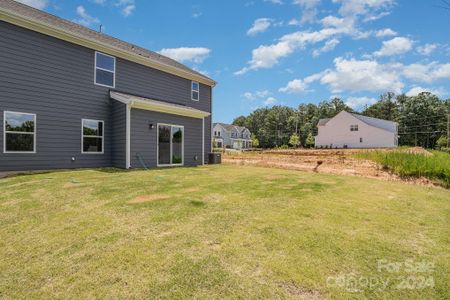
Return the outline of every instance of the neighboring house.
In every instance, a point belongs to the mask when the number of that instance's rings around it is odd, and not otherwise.
[[[239,149],[246,149],[252,147],[251,133],[247,128],[228,124],[218,123],[213,123],[213,136],[218,148]]]
[[[11,0],[0,0],[0,127],[0,171],[67,168],[102,167],[134,168],[181,165],[199,165],[204,163],[211,148],[211,96],[215,81],[169,58],[62,19]]]
[[[397,147],[398,143],[398,124],[395,122],[369,117],[343,111],[333,118],[327,119],[321,119],[318,124],[318,134],[315,138],[315,146],[319,148],[382,148]]]

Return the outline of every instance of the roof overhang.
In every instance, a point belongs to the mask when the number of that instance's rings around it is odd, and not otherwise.
[[[132,95],[113,91],[110,91],[110,98],[116,100],[125,104],[129,105],[129,107],[134,108],[164,113],[202,119],[211,115],[211,113],[189,107],[176,104],[173,104],[157,100]]]
[[[162,63],[151,58],[128,52],[108,44],[100,42],[101,41],[80,36],[57,27],[34,20],[25,18],[21,16],[17,15],[10,11],[4,10],[0,10],[0,20],[47,35],[69,42],[112,55],[113,56],[117,57],[150,67],[181,77],[199,82],[212,87],[216,86],[216,82],[201,76],[190,73],[182,69]]]

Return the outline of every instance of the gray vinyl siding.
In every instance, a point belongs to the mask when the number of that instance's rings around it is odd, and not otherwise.
[[[160,123],[184,126],[184,166],[190,166],[201,165],[202,151],[202,120],[200,119],[172,115],[137,109],[131,109],[131,165],[132,168],[142,168],[144,167],[138,158],[139,154],[146,167],[157,167],[157,132],[158,134],[157,124]],[[151,122],[155,127],[152,129],[148,128]],[[197,160],[193,159],[197,155]]]
[[[126,168],[126,112],[127,108],[125,104],[117,101],[112,101],[112,108],[111,112],[112,124],[112,131],[111,152],[112,166],[119,168]]]
[[[121,115],[126,105],[117,104],[109,98],[109,88],[100,86],[94,84],[94,50],[73,44],[0,21],[0,112],[1,118],[0,137],[0,171],[67,168],[104,167],[112,166],[125,167],[125,115]],[[191,81],[180,77],[118,58],[116,62],[116,90],[128,93],[184,105],[211,112],[211,87],[200,84],[200,102],[191,101]],[[35,154],[3,154],[3,114],[5,110],[37,114],[37,141]],[[105,125],[104,144],[104,154],[81,154],[81,122],[82,118],[89,119],[103,120]],[[209,135],[205,142],[205,151],[208,145]],[[193,137],[193,143],[200,139]]]

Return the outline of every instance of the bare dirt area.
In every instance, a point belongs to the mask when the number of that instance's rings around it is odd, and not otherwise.
[[[290,169],[315,172],[367,177],[390,181],[402,181],[415,184],[428,185],[435,185],[431,181],[425,178],[403,178],[384,169],[379,165],[373,161],[356,158],[353,155],[358,152],[369,150],[353,149],[297,149],[295,150],[269,150],[254,152],[248,152],[225,154],[222,159],[223,163],[229,164],[250,165],[266,167]],[[418,149],[409,151],[422,151]]]

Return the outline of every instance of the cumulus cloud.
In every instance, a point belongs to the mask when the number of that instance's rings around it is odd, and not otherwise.
[[[271,93],[267,90],[260,90],[262,91],[257,91],[253,93],[251,92],[246,92],[241,96],[248,100],[255,100],[258,98],[263,98],[268,97]]]
[[[383,44],[382,48],[378,51],[374,52],[375,57],[376,56],[389,56],[402,54],[407,52],[411,50],[413,45],[413,41],[411,39],[404,37],[396,37],[388,41],[384,41]]]
[[[299,22],[301,24],[315,21],[316,20],[317,12],[318,12],[316,7],[320,4],[321,0],[293,0],[293,4],[299,5],[302,9],[302,16]]]
[[[123,16],[127,17],[131,15],[136,8],[135,1],[133,0],[119,0],[115,5],[121,9],[121,12]]]
[[[160,54],[167,56],[182,63],[189,62],[197,63],[197,64],[201,63],[208,57],[211,52],[211,50],[207,48],[199,47],[181,47],[179,48],[165,48],[159,51]]]
[[[234,73],[237,75],[241,75],[246,73],[251,70],[266,69],[272,67],[278,63],[280,59],[288,56],[298,49],[304,48],[307,44],[315,44],[329,39],[335,36],[342,35],[359,35],[359,31],[354,28],[352,20],[336,18],[331,16],[321,20],[325,27],[318,31],[299,31],[282,36],[276,43],[269,45],[262,45],[252,51],[252,59],[247,63],[249,65]]]
[[[303,79],[295,79],[289,82],[286,86],[279,89],[279,92],[288,93],[299,93],[306,92],[309,86],[309,84],[320,79],[324,74],[325,73],[318,73],[307,77],[302,80]]]
[[[373,104],[377,102],[377,99],[373,98],[365,97],[349,97],[345,103],[348,106],[353,109],[358,110],[366,106],[372,105]]]
[[[92,2],[99,5],[105,5],[106,4],[106,0],[91,0],[91,2]]]
[[[77,14],[80,18],[74,21],[84,26],[88,26],[87,27],[100,23],[100,21],[99,19],[88,14],[86,10],[83,6],[81,6],[81,5],[77,7],[76,12]]]
[[[38,9],[42,10],[46,8],[48,4],[48,0],[15,0],[18,2],[28,5],[37,9]]]
[[[350,16],[365,15],[372,16],[376,14],[381,10],[385,10],[391,8],[395,4],[395,0],[332,0],[333,3],[339,3],[342,5],[339,9],[339,14],[346,16]]]
[[[277,101],[277,99],[273,97],[269,97],[264,101],[264,105],[268,106],[270,105],[274,105]]]
[[[446,64],[441,64],[437,62],[432,62],[428,64],[421,64],[419,63],[407,65],[406,66],[400,65],[399,68],[401,68],[402,74],[407,78],[419,82],[431,83],[431,82],[442,79],[450,79],[450,63]]]
[[[437,49],[439,45],[437,44],[431,44],[427,43],[427,44],[417,47],[417,52],[421,54],[426,56],[430,55],[433,51]]]
[[[380,38],[385,37],[392,36],[396,36],[397,34],[398,33],[389,28],[387,28],[385,29],[379,30],[375,32],[375,36]]]
[[[271,25],[272,23],[272,19],[266,18],[260,18],[255,20],[251,28],[247,31],[247,35],[250,36],[254,36],[258,34],[259,33],[265,32]]]
[[[436,89],[425,88],[418,86],[413,86],[407,93],[406,91],[406,96],[416,96],[421,93],[424,92],[429,92],[435,95],[440,96],[444,95],[446,93],[442,88]]]
[[[340,42],[338,39],[334,38],[328,41],[327,41],[323,47],[319,49],[315,49],[313,52],[313,57],[317,57],[324,53],[334,50],[335,48]]]
[[[277,4],[280,5],[285,3],[281,0],[264,0],[264,2],[269,2],[273,4]]]

